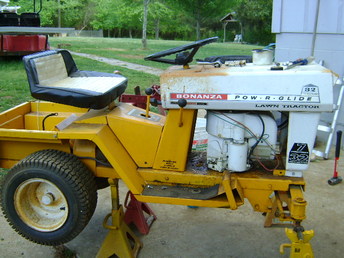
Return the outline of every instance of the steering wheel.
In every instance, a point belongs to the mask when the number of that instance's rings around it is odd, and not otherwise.
[[[187,66],[189,64],[188,63],[192,62],[194,56],[197,52],[200,47],[210,43],[218,41],[218,37],[213,37],[211,38],[204,39],[202,40],[196,41],[192,43],[178,47],[166,50],[152,54],[144,58],[144,60],[148,60],[170,64]],[[172,54],[175,54],[178,53],[180,54],[177,54],[175,59],[167,59],[161,58]],[[191,53],[185,50],[190,50],[188,49],[192,49]]]

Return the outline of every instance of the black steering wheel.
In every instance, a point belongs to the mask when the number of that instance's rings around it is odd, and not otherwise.
[[[218,41],[218,37],[213,37],[211,38],[204,39],[202,40],[196,41],[192,43],[178,47],[155,53],[148,56],[144,58],[144,60],[148,60],[170,64],[187,66],[189,64],[188,63],[192,62],[194,56],[197,52],[200,47],[210,43]],[[161,58],[172,54],[175,54],[178,53],[180,54],[177,54],[175,59],[167,59]],[[192,49],[191,53],[185,50],[190,50],[188,49]]]

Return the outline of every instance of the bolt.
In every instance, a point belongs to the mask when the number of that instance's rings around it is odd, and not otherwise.
[[[193,189],[192,188],[191,193],[196,194],[200,194],[201,193],[201,189]]]
[[[45,205],[50,205],[55,199],[52,193],[46,193],[46,194],[42,196],[41,202]]]

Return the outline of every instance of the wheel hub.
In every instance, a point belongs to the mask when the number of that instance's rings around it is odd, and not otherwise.
[[[46,232],[54,231],[62,227],[68,218],[68,212],[69,210],[67,200],[65,196],[57,186],[48,180],[39,178],[33,178],[25,181],[19,185],[15,192],[14,199],[15,208],[22,221],[32,228],[39,231]]]
[[[44,205],[48,205],[52,204],[55,199],[55,198],[52,193],[48,193],[44,195],[43,194],[41,201],[42,204]]]

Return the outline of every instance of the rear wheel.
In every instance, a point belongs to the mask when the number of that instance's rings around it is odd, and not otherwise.
[[[70,154],[55,150],[44,150],[35,153],[22,160],[7,173],[0,187],[0,195],[3,213],[12,227],[20,234],[31,241],[41,244],[48,245],[59,245],[69,241],[76,237],[83,229],[87,224],[92,216],[96,206],[97,196],[97,189],[93,174],[85,166],[78,158]]]

